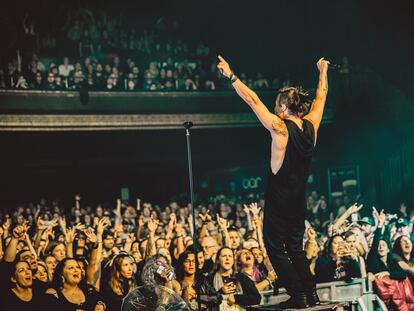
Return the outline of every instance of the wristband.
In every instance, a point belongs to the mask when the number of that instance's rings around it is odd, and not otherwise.
[[[237,81],[238,79],[239,78],[235,75],[233,73],[230,79],[231,83],[233,83]]]

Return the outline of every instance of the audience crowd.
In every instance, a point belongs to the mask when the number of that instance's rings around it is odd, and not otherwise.
[[[71,90],[85,89],[108,91],[201,91],[224,90],[231,87],[226,79],[222,79],[216,68],[216,56],[204,42],[180,38],[180,27],[177,22],[160,19],[143,29],[137,27],[132,21],[128,22],[119,17],[112,17],[104,12],[95,12],[88,10],[68,11],[65,22],[55,29],[63,29],[58,33],[51,31],[39,33],[36,27],[36,21],[25,16],[20,32],[21,40],[4,64],[0,64],[0,89]],[[248,77],[245,73],[239,73],[239,77],[251,88],[261,90],[278,88],[280,82],[276,79],[269,81],[261,72]]]
[[[202,310],[241,310],[247,306],[261,303],[261,292],[268,290],[277,291],[280,286],[277,273],[271,265],[263,241],[262,231],[264,202],[259,194],[246,197],[228,197],[221,195],[209,198],[207,203],[197,205],[194,211],[198,235],[196,239],[197,259],[194,254],[192,234],[194,230],[191,203],[181,207],[174,201],[163,207],[139,201],[133,205],[118,199],[114,207],[85,204],[77,194],[73,208],[63,208],[59,203],[42,200],[37,204],[23,205],[11,210],[1,209],[0,244],[0,267],[1,273],[0,310],[25,310],[38,307],[47,310],[120,310],[123,298],[135,289],[161,284],[180,295],[192,310],[198,310],[196,288],[200,292]],[[366,278],[375,284],[376,291],[391,310],[408,310],[413,307],[414,258],[412,244],[414,216],[402,202],[397,214],[386,214],[373,208],[372,216],[359,218],[359,213],[368,214],[362,205],[346,203],[348,199],[337,198],[330,207],[327,199],[314,191],[308,195],[308,217],[304,239],[304,247],[310,268],[318,282],[349,281],[355,278]]]

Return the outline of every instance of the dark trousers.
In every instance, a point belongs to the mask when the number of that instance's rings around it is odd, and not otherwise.
[[[309,262],[303,249],[303,239],[305,227],[304,218],[296,219],[275,216],[265,212],[264,225],[263,231],[265,244],[270,260],[278,276],[281,285],[285,287],[289,295],[310,290],[315,287],[315,279],[310,271]]]

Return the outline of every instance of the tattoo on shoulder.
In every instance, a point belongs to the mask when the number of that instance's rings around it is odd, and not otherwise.
[[[274,131],[278,134],[282,135],[283,136],[287,136],[288,132],[285,124],[282,120],[278,119],[279,120],[274,120],[273,124],[272,122],[272,127]]]

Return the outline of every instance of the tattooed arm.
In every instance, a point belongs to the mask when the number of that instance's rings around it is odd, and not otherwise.
[[[316,96],[312,104],[310,111],[304,118],[310,121],[313,125],[315,129],[315,132],[317,132],[322,119],[325,104],[328,91],[328,82],[327,73],[329,62],[322,58],[318,61],[317,66],[320,72],[319,77],[319,81],[316,93]]]
[[[255,92],[248,87],[235,76],[230,68],[228,63],[219,55],[219,63],[217,67],[224,76],[232,80],[232,85],[237,93],[251,108],[265,128],[272,132],[276,132],[278,134],[282,134],[287,135],[287,130],[285,125],[283,121],[276,115],[271,113],[259,98]]]

